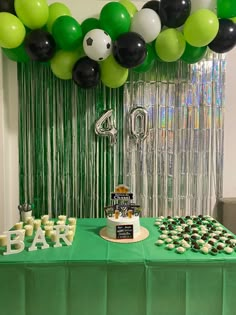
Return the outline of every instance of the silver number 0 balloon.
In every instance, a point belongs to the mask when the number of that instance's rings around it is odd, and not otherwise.
[[[130,111],[129,118],[130,133],[137,141],[141,141],[143,140],[147,137],[148,133],[148,114],[147,110],[142,107],[138,107]]]

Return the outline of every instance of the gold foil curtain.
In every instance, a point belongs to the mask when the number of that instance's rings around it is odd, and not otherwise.
[[[123,183],[129,186],[143,209],[143,216],[200,214],[212,212],[216,198],[222,195],[223,145],[223,114],[225,63],[224,56],[213,54],[195,65],[188,65],[180,62],[174,63],[157,63],[153,70],[144,74],[130,73],[129,81],[121,89],[109,89],[102,86],[92,90],[81,90],[71,81],[64,81],[56,79],[46,65],[38,64],[18,65],[20,131],[19,129],[20,167],[20,202],[31,202],[35,204],[35,216],[48,213],[54,216],[60,213],[81,217],[100,217],[104,215],[103,208],[110,203],[110,194],[117,184]],[[117,143],[111,147],[107,137],[102,137],[95,134],[95,122],[107,109],[113,109],[113,117],[117,131]],[[135,124],[134,131],[131,124]]]

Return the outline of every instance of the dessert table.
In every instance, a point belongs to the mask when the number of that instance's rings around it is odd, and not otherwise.
[[[153,218],[141,218],[141,225],[149,230],[149,237],[141,242],[125,244],[116,243],[107,241],[100,237],[99,232],[106,223],[105,219],[78,219],[76,233],[72,246],[64,246],[55,249],[51,246],[47,249],[30,252],[26,251],[33,239],[25,239],[25,250],[19,254],[3,256],[3,248],[0,247],[0,277],[1,289],[0,298],[1,314],[10,315],[122,315],[232,315],[236,308],[236,251],[232,254],[220,253],[215,256],[190,251],[180,254],[155,245],[159,233]]]

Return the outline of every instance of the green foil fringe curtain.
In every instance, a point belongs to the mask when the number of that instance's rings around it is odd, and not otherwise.
[[[18,65],[19,95],[20,105],[19,109],[20,123],[19,137],[20,159],[20,203],[27,202],[34,203],[35,208],[34,215],[39,216],[45,213],[50,213],[53,217],[63,213],[71,216],[86,217],[103,217],[104,205],[110,203],[110,193],[118,182],[123,182],[123,167],[122,163],[123,139],[122,133],[123,123],[123,89],[111,90],[101,86],[93,90],[82,90],[70,81],[59,80],[53,76],[49,67],[35,63],[31,64],[22,64]],[[117,127],[120,131],[116,147],[110,147],[109,143],[105,137],[97,137],[94,131],[95,122],[106,109],[114,108]]]
[[[56,216],[62,213],[72,216],[83,217],[104,217],[104,206],[110,204],[110,194],[117,184],[125,183],[133,191],[137,202],[141,204],[144,216],[197,214],[202,213],[211,213],[216,199],[222,196],[223,146],[223,117],[225,66],[225,57],[210,53],[205,60],[193,65],[188,65],[182,62],[170,63],[157,62],[152,71],[142,74],[131,72],[129,79],[123,87],[118,89],[109,89],[101,85],[93,90],[82,90],[71,81],[58,80],[46,65],[34,63],[28,64],[18,64],[19,102],[20,202],[30,202],[35,204],[34,216],[46,213]],[[138,141],[131,135],[129,121],[131,110],[142,107],[148,112],[148,133],[146,139]],[[110,147],[109,138],[95,135],[95,122],[107,110],[112,108],[117,132],[117,143]]]

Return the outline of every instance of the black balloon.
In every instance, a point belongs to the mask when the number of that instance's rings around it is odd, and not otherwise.
[[[232,20],[226,19],[219,19],[219,30],[215,38],[214,39],[208,46],[211,50],[217,53],[225,53],[233,49],[236,44],[236,25]]]
[[[191,0],[159,0],[157,1],[150,1],[146,3],[143,7],[144,8],[148,8],[152,9],[159,15],[162,25],[164,25],[171,28],[176,28],[184,24],[186,20],[190,14],[191,10]]]
[[[148,8],[153,10],[157,13],[160,18],[161,22],[161,26],[163,26],[163,22],[162,21],[161,16],[163,16],[164,12],[162,14],[161,7],[161,0],[151,0],[144,4],[142,8]]]
[[[148,8],[154,10],[160,17],[161,13],[161,0],[151,0],[144,4],[142,8]]]
[[[74,66],[72,72],[72,78],[75,83],[82,88],[86,89],[89,88],[96,87],[100,81],[100,70],[98,62],[95,61],[86,56],[78,60]]]
[[[54,39],[50,33],[46,31],[38,29],[39,30],[34,30],[27,34],[24,41],[25,49],[30,58],[31,59],[35,61],[45,62],[50,60],[54,55],[56,51],[56,43]]]
[[[147,52],[146,51],[146,45],[144,39],[138,34],[134,32],[129,32],[121,34],[114,42],[113,45],[113,53],[114,57],[118,63],[122,66],[126,68],[131,68],[135,67],[139,65],[145,60]]]
[[[14,0],[0,0],[0,12],[6,12],[10,13],[14,15],[16,15],[15,9],[14,6]]]

